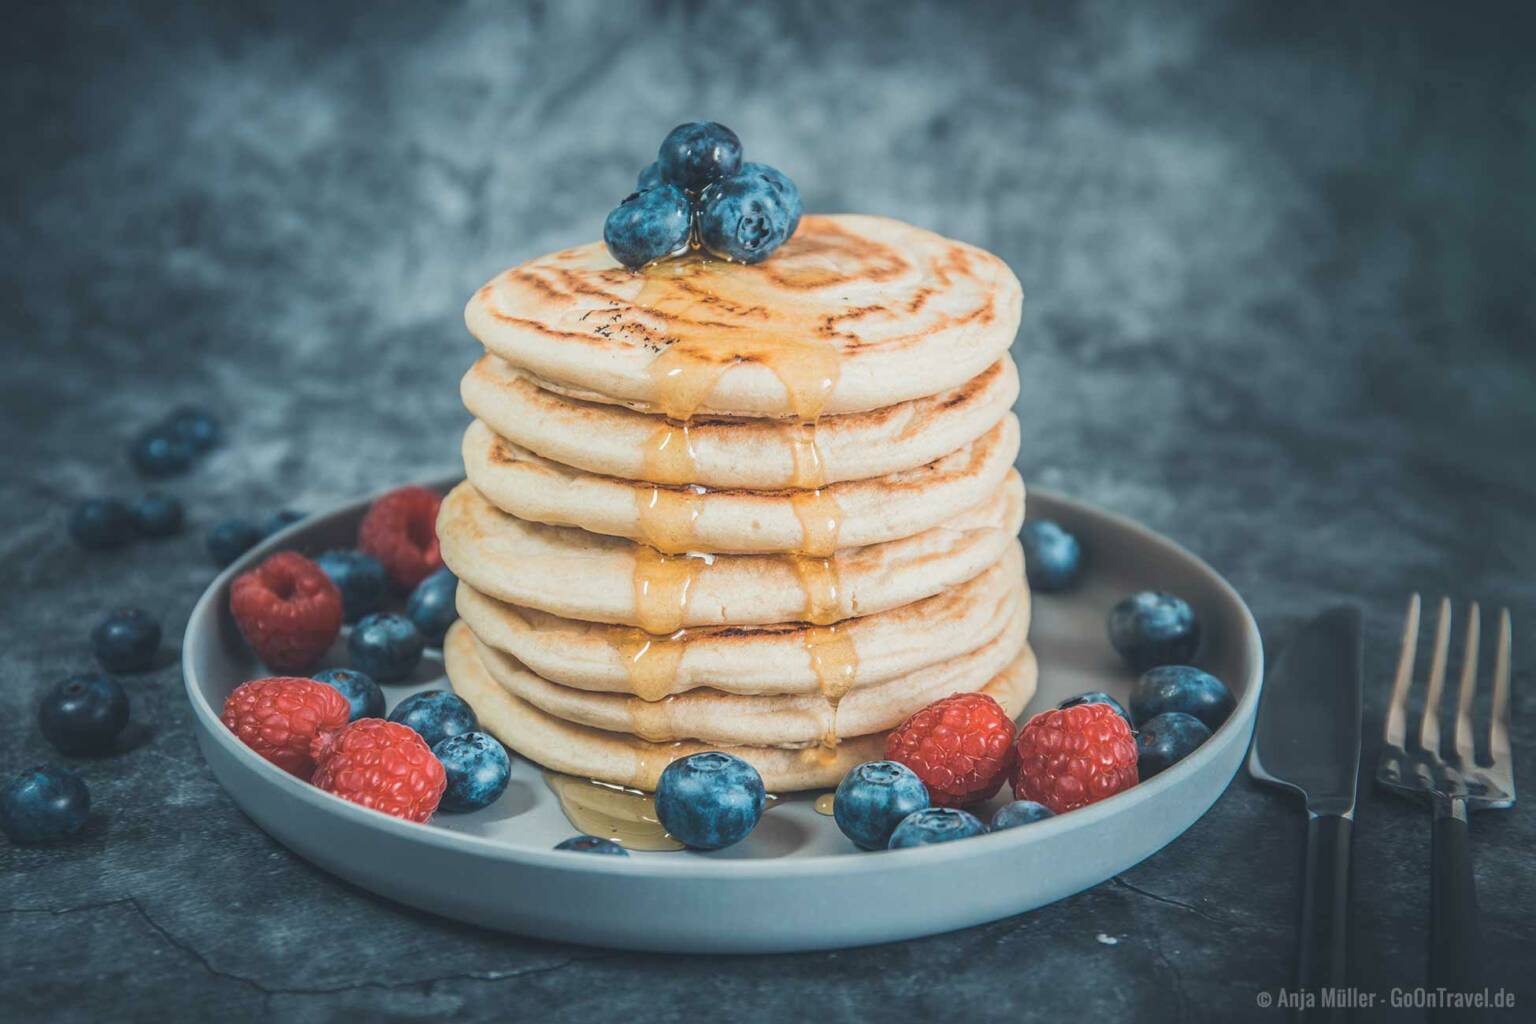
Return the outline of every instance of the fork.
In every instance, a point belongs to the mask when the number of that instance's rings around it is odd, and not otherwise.
[[[1510,808],[1516,802],[1509,742],[1511,627],[1508,609],[1500,610],[1493,673],[1487,765],[1476,762],[1472,718],[1480,645],[1481,611],[1476,601],[1469,606],[1454,723],[1453,754],[1443,756],[1440,717],[1451,629],[1452,609],[1448,598],[1441,599],[1422,713],[1415,742],[1407,742],[1407,710],[1420,623],[1420,596],[1415,592],[1409,602],[1400,655],[1386,719],[1383,744],[1376,775],[1377,783],[1395,792],[1429,802],[1433,808],[1431,926],[1429,977],[1431,987],[1466,993],[1473,989],[1478,926],[1475,884],[1470,857],[1467,816],[1470,811]]]

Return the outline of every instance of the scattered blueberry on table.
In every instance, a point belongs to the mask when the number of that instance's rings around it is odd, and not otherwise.
[[[1142,724],[1136,738],[1138,753],[1138,776],[1143,781],[1154,776],[1190,754],[1213,733],[1198,717],[1182,712],[1172,711],[1155,715]]]
[[[92,650],[98,662],[109,672],[128,673],[145,671],[152,667],[161,641],[161,626],[148,612],[137,608],[124,608],[109,613],[94,627],[90,635]]]
[[[315,558],[315,562],[341,591],[345,622],[352,623],[381,609],[388,597],[390,584],[387,572],[382,562],[370,555],[353,549],[327,551]]]
[[[456,605],[457,577],[446,567],[438,570],[417,585],[407,601],[406,614],[416,626],[430,646],[440,646],[448,629],[457,617]]]
[[[472,731],[453,735],[433,745],[433,752],[445,769],[447,782],[439,807],[442,811],[456,813],[475,811],[488,806],[500,797],[507,787],[511,769],[510,759],[501,743],[484,732]]]
[[[1212,731],[1220,727],[1235,707],[1235,699],[1226,685],[1215,677],[1197,668],[1186,665],[1165,665],[1148,670],[1134,684],[1130,700],[1133,718],[1140,728],[1153,717],[1169,712],[1182,712],[1198,718]]]
[[[381,683],[395,683],[407,678],[417,667],[424,649],[424,639],[414,623],[409,618],[397,613],[374,613],[364,617],[354,626],[349,639],[349,651],[355,666]]]
[[[333,668],[317,672],[312,678],[337,690],[348,702],[351,708],[349,721],[355,721],[361,718],[384,717],[386,705],[384,694],[376,682],[363,672],[345,668]]]
[[[196,453],[190,444],[165,424],[158,424],[139,433],[131,442],[129,448],[129,458],[135,469],[146,477],[161,478],[179,475],[186,472],[191,466]]]
[[[222,429],[218,420],[210,412],[194,406],[182,406],[172,411],[163,425],[199,454],[205,453],[218,446],[222,439]]]
[[[221,568],[229,566],[262,540],[262,533],[256,525],[245,519],[233,518],[218,523],[209,530],[205,539],[207,549],[214,562]]]
[[[1189,604],[1175,595],[1154,591],[1143,591],[1128,596],[1114,606],[1109,615],[1107,624],[1110,643],[1130,667],[1139,672],[1158,666],[1188,662],[1198,651],[1201,635],[1200,624]]]
[[[1058,710],[1085,704],[1105,704],[1111,707],[1134,731],[1134,722],[1132,717],[1120,703],[1113,696],[1101,691],[1094,691],[1081,694],[1065,699],[1057,705]]]
[[[79,546],[88,550],[104,550],[120,547],[128,543],[134,536],[134,520],[132,512],[124,502],[114,498],[94,498],[81,501],[72,508],[68,521],[68,533]]]
[[[997,809],[990,820],[990,828],[993,832],[1037,822],[1055,816],[1051,809],[1032,800],[1015,800]]]
[[[988,826],[971,813],[957,808],[933,807],[914,812],[901,821],[893,832],[888,845],[889,850],[941,843],[988,833]]]
[[[184,524],[185,516],[184,507],[178,498],[159,492],[150,492],[139,499],[132,505],[130,510],[134,527],[139,535],[150,538],[159,538],[171,536],[179,532]]]
[[[657,816],[663,827],[680,842],[694,849],[715,850],[730,846],[746,838],[758,824],[766,801],[765,787],[756,769],[742,759],[717,751],[708,751],[691,755],[672,762],[661,774],[655,795]]]
[[[262,538],[270,537],[291,525],[300,521],[305,517],[304,513],[293,509],[285,508],[273,513],[264,520],[260,527]]]
[[[1081,569],[1081,548],[1077,538],[1052,520],[1031,520],[1024,523],[1019,536],[1024,552],[1027,579],[1031,588],[1043,592],[1060,592],[1075,585]]]
[[[562,841],[555,846],[554,850],[570,851],[603,855],[628,856],[628,851],[623,847],[609,839],[587,835],[578,835]]]
[[[101,754],[110,751],[129,720],[130,709],[127,691],[115,680],[100,673],[84,673],[71,676],[55,684],[44,696],[38,711],[39,729],[46,740],[62,753],[69,755]]]
[[[920,778],[904,764],[889,760],[863,763],[849,770],[837,788],[833,805],[833,816],[840,830],[861,849],[874,850],[887,848],[894,829],[910,814],[929,806],[929,793]]]
[[[400,702],[389,716],[390,721],[407,726],[420,735],[429,747],[434,747],[450,737],[477,731],[479,723],[474,711],[465,701],[450,691],[436,690],[413,694]]]
[[[89,817],[90,799],[88,788],[79,775],[68,769],[50,765],[40,765],[22,771],[0,791],[0,829],[12,842],[20,844],[40,844],[61,840],[80,831]]]

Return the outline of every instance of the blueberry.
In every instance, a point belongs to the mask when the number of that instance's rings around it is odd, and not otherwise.
[[[1224,683],[1200,669],[1185,665],[1163,665],[1145,672],[1133,686],[1130,702],[1135,722],[1142,723],[1167,712],[1182,712],[1198,718],[1211,730],[1219,728],[1235,707],[1235,699]]]
[[[798,228],[803,212],[803,203],[798,189],[790,178],[777,169],[769,165],[753,162],[742,163],[739,173],[743,176],[753,176],[761,178],[768,187],[776,193],[790,215],[786,238],[793,236]]]
[[[834,818],[841,831],[860,848],[870,850],[886,848],[897,825],[911,813],[929,806],[929,793],[921,780],[908,766],[892,761],[875,761],[858,765],[846,774],[837,789],[833,803]]]
[[[99,673],[86,673],[69,677],[55,684],[45,695],[39,708],[38,723],[44,738],[62,753],[71,755],[104,753],[110,750],[129,719],[129,701],[125,689],[115,680]]]
[[[642,192],[656,187],[662,184],[659,162],[653,161],[642,170],[637,178],[635,191]]]
[[[441,568],[418,584],[408,600],[405,613],[417,626],[428,644],[435,646],[440,646],[448,629],[456,619],[456,594],[458,581],[450,569]]]
[[[21,772],[0,792],[0,829],[15,844],[35,844],[56,841],[80,831],[89,816],[90,798],[86,784],[74,771],[50,765],[39,765]]]
[[[931,807],[911,813],[899,823],[892,835],[888,845],[889,850],[946,842],[970,837],[986,833],[989,827],[968,811],[945,807]]]
[[[1028,582],[1033,589],[1043,592],[1054,592],[1068,589],[1076,582],[1081,566],[1081,549],[1076,537],[1062,529],[1057,523],[1047,520],[1032,520],[1025,523],[1020,533],[1020,540],[1023,546]]]
[[[655,797],[658,820],[669,833],[689,847],[705,850],[714,850],[730,846],[747,837],[758,824],[765,802],[765,788],[758,773],[748,762],[721,752],[709,751],[688,756],[672,762],[661,774]]]
[[[215,562],[221,569],[231,564],[262,540],[262,535],[259,529],[247,520],[237,518],[223,521],[212,527],[206,535],[206,547]]]
[[[354,626],[349,639],[349,651],[357,667],[381,683],[397,682],[409,676],[419,663],[424,647],[424,641],[419,631],[411,620],[397,613],[374,613],[366,616]]]
[[[446,788],[440,802],[440,809],[447,812],[466,812],[478,810],[495,802],[507,788],[511,767],[510,759],[500,743],[484,732],[472,731],[450,736],[433,746],[433,752],[445,768],[447,779]]]
[[[323,553],[315,559],[316,563],[338,588],[342,597],[345,622],[352,623],[380,609],[389,595],[389,581],[386,569],[377,558],[357,550],[332,550]]]
[[[1144,781],[1169,767],[1189,754],[1211,736],[1211,730],[1199,719],[1189,714],[1174,711],[1159,714],[1145,721],[1137,735],[1138,773],[1140,780]]]
[[[184,522],[184,507],[177,498],[158,492],[152,492],[140,498],[130,510],[134,527],[141,536],[157,538],[170,536],[180,532]]]
[[[476,731],[479,724],[473,708],[451,691],[426,691],[409,696],[400,702],[389,716],[390,721],[405,725],[418,733],[431,748],[451,737]]]
[[[990,831],[998,831],[1040,821],[1054,816],[1054,812],[1044,805],[1028,800],[1015,800],[999,808],[994,814],[990,823]]]
[[[194,452],[203,453],[217,446],[223,437],[220,422],[205,410],[192,406],[182,406],[173,411],[165,420],[165,427],[192,448]]]
[[[385,698],[378,684],[366,674],[352,669],[334,668],[316,673],[312,678],[328,685],[340,692],[348,701],[351,707],[349,721],[355,721],[364,718],[379,718],[385,715]]]
[[[716,257],[753,265],[767,258],[790,236],[791,212],[780,195],[763,176],[739,175],[714,183],[701,196],[698,218],[700,241]]]
[[[103,550],[122,546],[132,539],[134,528],[133,516],[127,505],[117,499],[107,498],[82,500],[71,511],[68,522],[68,532],[78,545],[89,550]]]
[[[556,845],[553,849],[605,855],[628,856],[628,851],[623,847],[609,839],[585,835],[578,835],[562,841]]]
[[[1164,592],[1142,591],[1125,598],[1111,609],[1107,624],[1110,642],[1130,667],[1139,672],[1158,666],[1186,662],[1194,656],[1199,646],[1201,630],[1192,608],[1181,598]]]
[[[1085,693],[1066,699],[1057,705],[1058,709],[1062,709],[1078,705],[1099,703],[1111,706],[1119,716],[1124,719],[1133,732],[1135,728],[1133,720],[1122,705],[1114,698],[1105,692],[1095,691]]]
[[[194,454],[192,447],[178,435],[165,426],[154,426],[140,433],[130,444],[129,455],[134,468],[144,476],[160,478],[178,475],[185,472],[191,465]]]
[[[291,525],[300,521],[306,516],[303,512],[285,508],[273,513],[264,520],[260,528],[263,539],[277,533]]]
[[[143,609],[129,608],[108,613],[92,630],[90,637],[93,652],[99,663],[109,672],[124,673],[145,671],[152,667],[161,639],[161,625]]]
[[[696,194],[715,181],[736,174],[742,163],[742,146],[739,138],[732,130],[715,122],[692,122],[679,125],[669,132],[658,149],[657,163],[662,180]]]
[[[663,186],[630,194],[608,216],[604,225],[604,240],[611,255],[622,265],[633,270],[686,249],[690,228],[690,206],[687,196],[674,185]]]

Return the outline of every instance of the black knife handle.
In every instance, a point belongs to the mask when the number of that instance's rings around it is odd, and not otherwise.
[[[1469,848],[1468,825],[1463,804],[1460,817],[1453,812],[1437,815],[1433,824],[1432,853],[1431,933],[1429,979],[1431,989],[1442,988],[1452,992],[1470,992],[1475,989],[1478,939],[1477,900]],[[1471,1019],[1464,1011],[1441,1011],[1431,1015],[1434,1020]]]
[[[1348,909],[1352,820],[1336,815],[1317,815],[1309,817],[1297,968],[1297,989],[1314,994],[1313,1009],[1300,1015],[1307,1020],[1344,1020],[1346,1011],[1340,1006],[1324,1007],[1320,992],[1326,988],[1344,988],[1347,984]]]

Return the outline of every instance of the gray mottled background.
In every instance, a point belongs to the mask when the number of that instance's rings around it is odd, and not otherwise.
[[[1273,1020],[1254,997],[1287,981],[1302,833],[1292,804],[1242,778],[1185,837],[1120,878],[1037,913],[933,940],[841,953],[725,960],[623,954],[501,937],[397,908],[325,877],[270,841],[235,810],[198,757],[170,649],[211,570],[196,535],[225,514],[309,508],[452,468],[464,416],[455,385],[475,352],[459,314],[471,290],[509,263],[590,238],[674,122],[708,116],[736,127],[752,154],[793,174],[812,209],[889,213],[994,249],[1014,266],[1028,293],[1019,344],[1024,476],[1135,516],[1203,553],[1249,598],[1272,649],[1326,601],[1355,598],[1367,609],[1370,726],[1375,727],[1404,595],[1413,588],[1510,604],[1516,616],[1519,780],[1535,793],[1536,521],[1536,189],[1536,37],[1520,5],[1184,3],[720,4],[406,4],[15,5],[0,36],[6,154],[0,165],[1,342],[0,769],[48,756],[30,717],[39,686],[88,663],[84,633],[104,607],[140,603],[167,622],[165,666],[130,683],[149,741],[119,759],[81,762],[99,810],[83,840],[54,850],[0,849],[0,1002],[11,1019],[516,1018],[552,1020],[1019,1019],[1022,1015]],[[122,454],[127,434],[187,399],[224,410],[232,443],[175,486],[195,518],[187,537],[104,556],[79,553],[63,537],[64,509],[84,494],[139,492]],[[1356,851],[1359,983],[1381,993],[1422,978],[1429,833],[1421,813],[1364,789]],[[1535,830],[1528,808],[1473,824],[1492,982],[1536,1007]]]

